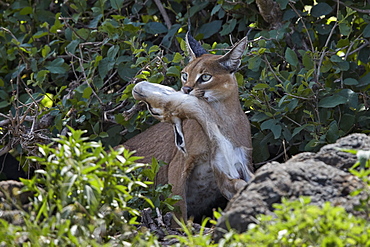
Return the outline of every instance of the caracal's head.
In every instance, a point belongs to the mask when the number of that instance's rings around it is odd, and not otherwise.
[[[183,83],[182,91],[187,94],[193,95],[197,97],[201,97],[210,102],[222,102],[231,97],[236,97],[238,94],[238,85],[234,73],[239,67],[243,53],[246,47],[247,41],[246,37],[240,41],[225,55],[216,55],[208,54],[206,50],[191,36],[187,33],[186,38],[186,42],[190,58],[190,62],[182,71],[181,75],[182,85]]]

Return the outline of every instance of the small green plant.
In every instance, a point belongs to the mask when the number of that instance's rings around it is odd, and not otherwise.
[[[155,208],[159,208],[163,215],[168,212],[172,212],[180,209],[174,206],[176,202],[182,199],[181,196],[175,195],[171,195],[172,191],[171,192],[172,186],[169,184],[159,184],[154,186],[150,186],[146,188],[142,187],[141,194],[150,199]],[[139,169],[137,176],[141,176],[145,177],[149,181],[155,181],[156,176],[159,171],[160,167],[167,165],[164,162],[156,160],[154,157],[150,166],[143,169]],[[142,205],[143,208],[151,206],[147,203],[137,205]],[[140,198],[133,198],[132,201],[140,200]]]
[[[344,208],[332,206],[328,201],[322,206],[309,204],[311,199],[303,197],[293,202],[283,198],[282,204],[275,204],[275,217],[264,215],[258,216],[259,224],[250,224],[248,232],[240,234],[232,234],[226,235],[226,238],[222,240],[222,246],[243,246],[246,244],[249,246],[368,246],[370,239],[370,223],[363,219],[346,212]]]
[[[167,240],[173,238],[178,240],[178,244],[176,245],[183,246],[193,247],[210,246],[217,246],[212,239],[212,235],[208,232],[204,231],[206,230],[206,226],[210,219],[206,218],[203,220],[199,231],[194,231],[194,229],[192,225],[179,220],[175,218],[175,222],[176,221],[178,225],[180,225],[185,235],[171,235],[167,236]]]

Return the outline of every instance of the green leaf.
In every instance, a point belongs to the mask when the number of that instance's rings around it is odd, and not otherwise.
[[[88,26],[88,27],[93,29],[97,28],[99,23],[103,16],[103,14],[99,14],[101,15],[98,15],[91,20]]]
[[[8,106],[9,104],[10,106],[10,103],[6,101],[0,101],[0,108],[4,108]]]
[[[37,72],[36,78],[38,86],[39,85],[41,85],[42,81],[43,83],[46,77],[50,72],[47,70],[39,70],[41,71]]]
[[[184,58],[180,53],[176,52],[172,61],[173,63],[177,63],[181,62]]]
[[[151,46],[148,52],[150,54],[154,52],[156,52],[160,51],[160,50],[159,46],[155,45]]]
[[[343,59],[337,55],[334,55],[330,57],[330,61],[335,62],[343,62]]]
[[[107,53],[107,57],[114,59],[117,55],[120,49],[121,48],[117,45],[113,45],[115,46],[110,47]]]
[[[259,83],[257,84],[252,88],[255,90],[257,90],[266,89],[270,87],[268,84],[263,83]]]
[[[350,42],[349,42],[348,38],[344,38],[346,39],[340,39],[337,44],[337,48],[340,48],[348,46]]]
[[[301,126],[294,129],[292,136],[293,137],[299,133],[303,130],[308,126],[310,125],[307,124],[305,124]]]
[[[168,68],[166,74],[167,76],[171,76],[180,77],[180,69],[176,66],[172,66]]]
[[[110,0],[111,5],[114,9],[119,10],[123,7],[123,4],[124,0]]]
[[[259,70],[262,60],[260,55],[256,56],[255,56],[248,59],[248,69],[249,69],[256,72]]]
[[[261,129],[264,130],[271,130],[273,132],[275,140],[276,139],[278,139],[281,135],[282,128],[277,119],[269,119],[261,124]]]
[[[101,166],[99,165],[96,165],[92,166],[84,167],[82,170],[82,174],[88,174],[93,172],[99,169],[101,169]]]
[[[340,129],[341,129],[345,132],[351,131],[349,130],[354,126],[355,122],[355,116],[351,114],[344,114],[341,119],[340,124],[339,122]]]
[[[86,87],[83,92],[83,93],[82,97],[87,99],[90,98],[90,97],[92,93],[92,88],[90,87]]]
[[[348,36],[350,33],[352,28],[351,27],[349,23],[345,22],[341,23],[340,22],[339,27],[341,35],[346,36]]]
[[[327,72],[331,69],[332,69],[333,65],[333,63],[328,59],[326,60],[324,60],[320,68],[320,72],[322,73],[326,73]]]
[[[149,78],[148,79],[149,82],[154,83],[159,83],[163,81],[164,77],[165,76],[161,73],[157,73],[155,74]]]
[[[261,122],[269,118],[270,117],[266,115],[266,114],[262,112],[258,112],[256,113],[251,117],[251,121],[256,122]]]
[[[131,64],[121,63],[118,66],[118,73],[121,78],[126,81],[130,81],[136,74],[138,72],[139,68],[131,68]]]
[[[369,24],[364,28],[363,33],[363,37],[368,38],[370,37],[370,24]]]
[[[156,34],[165,33],[169,30],[167,28],[164,24],[157,22],[148,22],[144,27],[145,31],[150,34]]]
[[[336,121],[333,121],[330,125],[328,130],[327,133],[326,137],[329,143],[334,143],[339,137],[339,132],[338,125]]]
[[[358,100],[359,96],[358,93],[357,93],[350,89],[343,89],[337,94],[341,96],[342,96],[347,99],[347,103],[349,107],[356,109],[358,106]]]
[[[332,7],[328,4],[324,2],[320,2],[312,7],[311,11],[311,15],[315,17],[319,17],[325,15],[326,15],[332,12]]]
[[[103,59],[103,56],[99,55],[95,57],[94,66],[95,67],[97,67],[102,59]]]
[[[187,16],[187,18],[191,17],[195,14],[202,10],[203,9],[208,6],[209,2],[210,1],[200,1],[202,2],[197,2],[197,4],[196,4],[190,8],[189,12],[189,16]]]
[[[89,36],[90,36],[91,32],[90,30],[85,28],[82,28],[77,30],[77,36],[76,34],[75,39],[80,39],[82,38],[84,40],[88,40]]]
[[[68,44],[66,48],[67,51],[73,54],[74,54],[76,49],[80,42],[79,40],[74,40]]]
[[[211,16],[212,16],[216,13],[221,9],[221,5],[219,4],[217,5],[213,8],[211,12]]]
[[[298,58],[296,54],[291,48],[287,47],[285,54],[285,57],[288,63],[291,64],[291,65],[296,67],[298,64]]]
[[[287,9],[286,8],[286,7],[289,2],[289,0],[276,0],[276,1],[279,5],[281,10]]]
[[[346,61],[342,61],[344,62],[340,62],[337,64],[340,70],[343,71],[348,71],[350,66],[348,62]]]
[[[324,97],[324,98],[320,100],[318,106],[324,108],[332,108],[342,104],[344,104],[347,102],[347,98],[346,98],[343,96],[337,94],[335,95]]]
[[[32,7],[26,7],[22,9],[19,13],[21,15],[25,15],[32,14],[32,9],[33,11]]]
[[[304,66],[307,70],[310,70],[314,68],[314,65],[313,60],[311,56],[311,52],[307,52],[305,53],[304,53],[302,61]]]
[[[115,62],[112,58],[108,57],[106,57],[100,61],[99,64],[98,68],[99,74],[101,78],[105,78],[109,71],[112,70],[115,64]]]
[[[68,66],[64,63],[64,59],[62,58],[56,58],[56,59],[50,62],[49,61],[45,67],[48,70],[52,73],[57,74],[63,74],[67,72],[67,70]]]
[[[198,34],[203,34],[203,39],[206,39],[217,33],[221,29],[222,21],[220,20],[216,20],[209,23],[206,23],[201,26],[198,31]]]
[[[39,210],[36,217],[35,221],[39,221],[39,220],[42,214],[43,215],[45,216],[43,217],[47,217],[47,201],[45,197],[42,204],[42,205]]]
[[[48,45],[45,45],[42,49],[41,54],[42,52],[42,57],[45,58],[48,56],[51,49],[50,48]]]
[[[359,79],[359,85],[357,86],[366,86],[370,84],[370,73],[368,72]]]
[[[237,23],[237,19],[232,18],[234,19],[229,20],[227,23],[222,26],[222,31],[221,29],[220,35],[224,36],[225,35],[226,35],[232,32],[234,29]]]
[[[50,32],[53,33],[57,33],[58,31],[59,30],[63,28],[65,26],[61,23],[60,19],[61,13],[57,13],[55,16],[54,21],[55,19],[54,25],[50,27]]]

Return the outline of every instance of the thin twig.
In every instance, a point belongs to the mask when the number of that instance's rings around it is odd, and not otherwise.
[[[368,46],[368,45],[370,42],[366,39],[360,39],[365,42],[366,43],[364,43],[359,47],[347,54],[346,53],[346,57],[358,52],[360,50],[367,46]]]
[[[268,163],[276,160],[280,158],[281,156],[286,155],[286,154],[290,149],[292,146],[289,145],[284,151],[277,155],[273,158],[269,160],[262,162],[254,164],[254,166],[259,167],[260,167]]]
[[[163,5],[160,0],[154,0],[154,1],[156,4],[161,14],[162,15],[166,25],[169,30],[172,26],[172,24]]]
[[[370,14],[370,10],[368,8],[367,10],[361,9],[351,6],[348,5],[338,0],[337,0],[338,4],[340,4],[347,7],[352,9],[360,13],[366,13]]]
[[[326,50],[329,44],[331,38],[334,32],[334,31],[338,25],[338,20],[334,23],[333,27],[330,32],[323,48],[323,50],[318,64],[317,71],[317,79],[319,78],[321,65],[322,65],[324,58],[326,54]],[[338,2],[337,11],[337,16],[339,16],[339,4]]]
[[[265,53],[264,56],[264,60],[265,62],[268,66],[270,70],[278,81],[282,84],[284,83],[278,76],[273,69],[271,65],[267,59]]]
[[[314,48],[312,40],[307,27],[304,22],[302,17],[296,9],[294,5],[290,2],[289,3],[290,6],[299,18],[299,22],[300,20],[307,33],[308,38],[310,43],[312,53],[313,51],[314,53]]]
[[[94,89],[91,85],[86,75],[86,73],[83,66],[83,56],[82,52],[83,44],[78,45],[80,46],[80,54],[81,58],[78,58],[79,62],[85,81],[91,89],[94,96],[98,99],[99,103],[103,106],[104,104],[97,94],[96,93]]]
[[[289,117],[285,115],[283,117],[287,119],[298,126],[301,127],[302,125]]]
[[[299,96],[294,95],[289,93],[285,93],[288,95],[292,97],[304,100],[311,100],[311,99]]]
[[[4,146],[4,147],[0,149],[0,156],[1,156],[7,153],[11,150],[11,146],[8,142],[8,144]]]

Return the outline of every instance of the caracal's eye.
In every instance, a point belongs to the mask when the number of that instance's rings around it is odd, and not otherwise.
[[[183,81],[187,81],[188,77],[188,74],[184,72],[181,73],[181,78]]]
[[[200,80],[201,78],[201,82],[205,82],[209,81],[212,77],[213,76],[208,74],[205,74],[201,75],[201,76]]]

